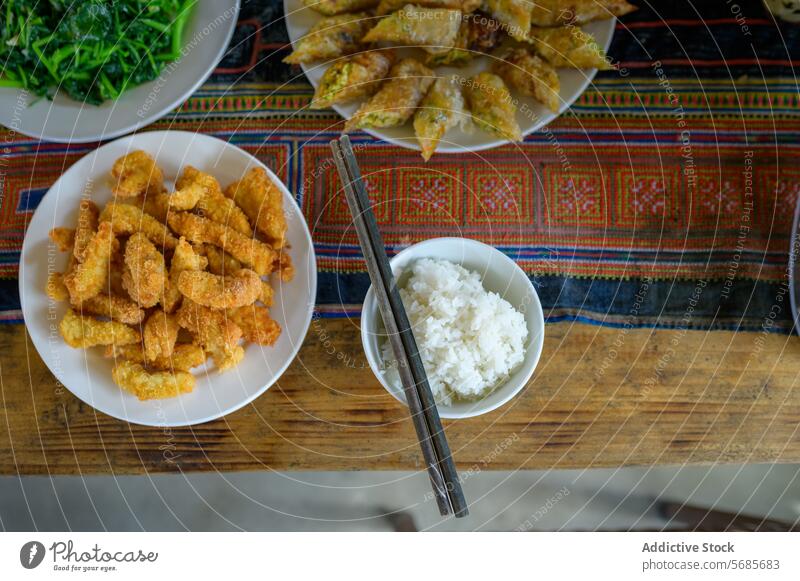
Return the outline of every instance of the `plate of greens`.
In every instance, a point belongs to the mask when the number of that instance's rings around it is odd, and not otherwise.
[[[223,56],[235,29],[239,8],[239,0],[89,0],[82,2],[63,0],[9,0],[3,4],[0,22],[0,124],[20,133],[43,140],[80,143],[109,139],[129,133],[158,119],[183,102],[203,83]]]

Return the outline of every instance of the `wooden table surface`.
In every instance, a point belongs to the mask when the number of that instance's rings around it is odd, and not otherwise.
[[[637,465],[800,461],[800,390],[795,389],[800,371],[800,338],[771,334],[613,328],[563,323],[548,325],[542,358],[529,387],[505,407],[479,418],[444,422],[459,470],[614,467]],[[421,458],[407,410],[384,392],[364,361],[356,320],[320,320],[313,323],[299,356],[278,383],[249,406],[220,420],[190,428],[149,428],[130,425],[96,412],[61,387],[40,360],[21,325],[0,326],[2,412],[0,416],[0,474],[108,474],[210,470],[289,470],[420,469]]]

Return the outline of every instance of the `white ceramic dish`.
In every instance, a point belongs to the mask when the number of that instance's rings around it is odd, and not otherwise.
[[[34,345],[47,366],[64,386],[86,403],[113,417],[139,424],[159,426],[191,425],[219,418],[249,403],[274,384],[297,354],[310,324],[316,293],[316,262],[310,233],[300,210],[291,194],[267,167],[268,174],[283,192],[291,257],[296,267],[296,276],[289,284],[273,279],[275,301],[271,314],[284,330],[275,345],[270,348],[248,343],[244,360],[234,369],[221,374],[212,368],[196,370],[197,384],[193,392],[176,398],[142,402],[113,383],[111,375],[112,360],[103,358],[102,349],[73,349],[65,344],[58,331],[58,324],[67,307],[66,303],[54,303],[44,293],[49,270],[63,271],[67,261],[66,253],[59,253],[48,240],[48,231],[55,226],[75,226],[80,196],[90,196],[101,208],[111,197],[109,173],[115,159],[134,149],[144,149],[154,156],[168,179],[174,180],[183,166],[190,164],[217,177],[223,186],[237,179],[253,166],[263,166],[255,157],[228,143],[206,135],[175,131],[144,132],[114,141],[88,154],[68,169],[49,190],[39,205],[28,228],[22,250],[20,270],[20,295],[25,323]]]
[[[174,63],[169,63],[158,78],[128,90],[118,99],[97,106],[76,101],[60,93],[51,100],[33,95],[21,89],[0,88],[0,124],[37,139],[69,143],[81,143],[110,139],[130,133],[157,120],[187,99],[208,77],[222,58],[235,30],[239,9],[239,0],[207,0],[197,3],[187,23],[184,38],[183,56]]]
[[[558,69],[561,86],[559,98],[561,103],[558,113],[554,113],[535,100],[512,92],[519,101],[517,119],[524,136],[546,125],[571,106],[574,101],[584,92],[596,74],[597,69]],[[500,139],[477,129],[471,132],[466,132],[457,127],[448,132],[440,142],[437,152],[448,153],[459,153],[485,150],[507,144],[507,140]],[[304,5],[302,0],[284,0],[284,8],[289,39],[294,43],[308,32],[323,16]],[[368,133],[387,142],[410,149],[420,150],[410,122],[401,127],[378,130],[368,129]],[[594,36],[598,44],[607,51],[613,36],[616,18],[594,22],[584,26],[583,30]],[[468,77],[485,70],[491,66],[490,57],[483,56],[477,58],[467,66],[461,68],[439,67],[435,70],[442,76],[457,75]],[[312,65],[301,65],[312,86],[317,87],[329,63],[316,63]],[[360,103],[356,102],[332,107],[344,118],[349,119],[356,111]]]
[[[497,249],[474,240],[461,238],[435,238],[414,245],[398,253],[390,262],[395,277],[412,263],[420,258],[435,258],[447,260],[479,273],[486,289],[497,293],[524,314],[529,333],[525,357],[521,366],[501,385],[485,397],[479,400],[438,406],[440,417],[453,419],[473,417],[495,410],[516,396],[528,383],[540,358],[544,336],[544,321],[542,308],[537,294],[528,277],[516,263]],[[385,389],[400,402],[406,403],[405,394],[388,384],[384,377],[380,343],[386,336],[371,286],[364,300],[361,322],[362,343],[370,367]]]

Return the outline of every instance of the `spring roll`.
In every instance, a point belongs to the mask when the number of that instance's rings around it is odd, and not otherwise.
[[[351,131],[360,128],[383,127],[395,127],[403,124],[411,117],[433,83],[435,79],[435,73],[416,60],[409,58],[401,61],[392,68],[389,74],[389,79],[373,97],[366,103],[362,105],[352,118],[346,124],[345,131]]]
[[[473,121],[477,126],[490,133],[514,142],[522,141],[521,130],[516,120],[516,105],[505,84],[499,76],[485,71],[469,79],[465,86],[465,96]]]
[[[459,32],[462,17],[461,10],[437,9],[427,9],[408,4],[401,9],[381,19],[363,38],[363,42],[367,43],[378,42],[387,42],[407,46],[420,47],[432,54],[447,52],[455,45]]]
[[[303,4],[307,7],[326,16],[333,16],[341,14],[360,11],[372,8],[378,5],[379,0],[303,0]]]
[[[354,14],[344,14],[323,19],[313,26],[307,34],[296,43],[294,51],[283,60],[290,64],[311,63],[317,61],[326,61],[357,52],[360,46],[360,41],[363,36],[373,25],[374,21],[364,12]]]
[[[532,97],[544,104],[553,112],[559,112],[559,96],[560,84],[558,76],[554,68],[541,58],[522,48],[512,50],[493,65],[492,70],[498,75],[510,86],[521,93]]]
[[[532,1],[531,20],[532,26],[549,27],[571,24],[581,25],[596,20],[602,20],[625,15],[636,10],[638,8],[625,0],[538,0]]]
[[[371,95],[377,90],[380,82],[388,73],[393,61],[393,56],[391,52],[373,50],[335,61],[325,72],[316,91],[310,107],[314,109],[321,109],[329,107],[334,104],[347,102],[363,97]]]
[[[423,101],[414,118],[414,130],[421,148],[421,153],[424,160],[428,161],[435,151],[440,140],[448,130],[455,126],[463,119],[464,111],[464,101],[460,88],[448,78],[438,78],[435,82]]]
[[[532,0],[486,0],[484,4],[486,10],[501,24],[508,34],[508,35],[517,40],[524,40],[526,37],[531,26],[531,11],[533,4]]]
[[[607,70],[611,68],[611,64],[607,61],[602,50],[596,42],[593,36],[576,26],[567,25],[562,27],[552,28],[543,28],[535,27],[531,28],[528,39],[535,47],[536,52],[556,68],[596,68],[602,70]]]

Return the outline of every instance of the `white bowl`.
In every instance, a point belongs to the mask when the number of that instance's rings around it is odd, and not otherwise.
[[[416,244],[397,254],[390,262],[394,274],[402,285],[402,272],[413,262],[422,258],[434,258],[447,260],[479,273],[486,289],[497,293],[524,314],[529,333],[524,361],[520,367],[503,383],[483,398],[473,401],[438,406],[440,417],[453,419],[472,417],[495,410],[516,396],[528,383],[540,358],[544,336],[544,320],[542,308],[537,294],[528,277],[514,261],[495,248],[474,240],[462,238],[435,238]],[[387,383],[383,373],[383,365],[379,341],[386,336],[371,286],[366,295],[362,311],[361,324],[362,341],[367,360],[373,372],[386,390],[399,401],[406,404],[405,394]]]
[[[239,0],[217,0],[197,2],[186,24],[181,59],[167,65],[156,79],[132,88],[115,100],[109,100],[99,105],[84,104],[60,93],[56,94],[52,101],[22,89],[0,88],[0,124],[30,137],[57,142],[82,143],[110,139],[130,133],[155,121],[185,101],[208,77],[222,58],[235,30],[239,9]]]
[[[27,330],[38,353],[59,382],[87,404],[111,416],[137,424],[156,426],[177,426],[197,424],[219,418],[246,405],[273,385],[295,357],[309,328],[316,294],[316,261],[310,234],[302,213],[290,192],[272,172],[253,156],[232,144],[207,135],[178,131],[141,132],[109,143],[88,154],[70,167],[55,183],[43,198],[30,222],[23,244],[20,267],[19,286],[23,313]],[[233,369],[220,374],[211,364],[195,369],[197,382],[194,392],[165,400],[140,401],[114,384],[111,374],[113,361],[104,357],[100,348],[74,349],[65,344],[58,331],[58,324],[67,308],[66,302],[55,303],[45,295],[48,271],[64,272],[68,254],[58,252],[48,240],[48,231],[55,226],[75,227],[79,202],[86,195],[101,207],[111,199],[109,172],[116,158],[136,149],[142,149],[152,154],[170,182],[187,163],[214,175],[224,187],[255,166],[263,167],[282,192],[288,228],[287,234],[290,252],[296,271],[294,279],[288,283],[272,278],[275,295],[270,314],[281,326],[282,332],[274,346],[246,345],[244,360]]]
[[[523,134],[527,135],[548,124],[569,108],[573,103],[587,88],[597,73],[597,69],[563,69],[557,69],[560,81],[559,112],[552,112],[535,99],[521,95],[514,91],[513,96],[518,102],[517,119]],[[481,151],[508,144],[508,140],[497,137],[480,130],[468,131],[456,127],[447,132],[437,148],[437,153],[460,153]],[[293,45],[323,18],[321,14],[306,6],[302,0],[283,0],[287,31]],[[372,136],[398,146],[414,150],[420,150],[411,122],[400,127],[364,130]],[[465,67],[436,67],[437,74],[441,76],[457,75],[466,78],[490,68],[496,58],[481,54]],[[585,32],[592,35],[603,50],[608,51],[615,30],[616,18],[612,17],[606,20],[592,22],[582,27]],[[331,61],[300,66],[315,90]],[[360,102],[333,105],[333,109],[346,119],[350,119],[359,106]],[[418,56],[422,54],[418,49],[400,49],[404,56]]]

